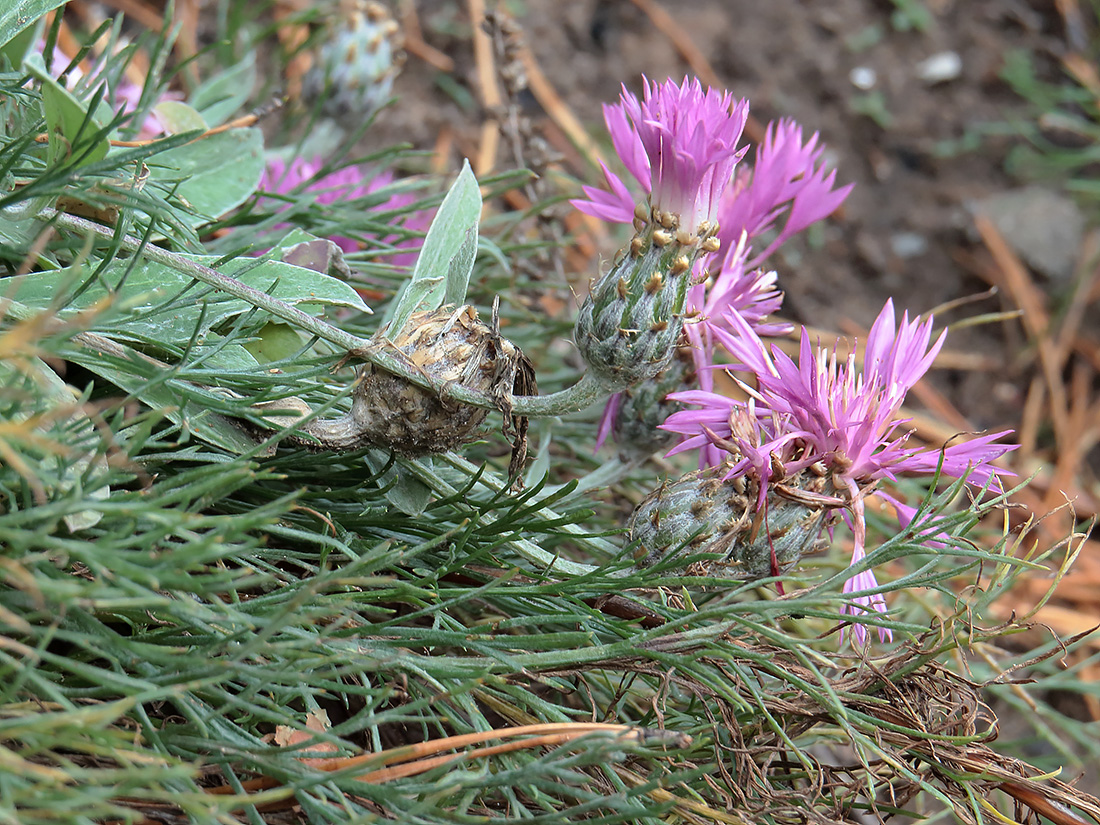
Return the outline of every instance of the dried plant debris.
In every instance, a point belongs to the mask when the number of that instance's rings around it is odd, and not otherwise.
[[[659,718],[671,718],[675,696],[691,695],[706,705],[711,727],[715,773],[708,784],[749,822],[803,823],[814,822],[864,823],[868,814],[883,819],[901,812],[914,816],[914,803],[931,792],[965,824],[991,820],[988,798],[1000,791],[1014,799],[1016,822],[1032,821],[1038,813],[1061,825],[1086,825],[1082,813],[1100,823],[1100,799],[1015,758],[997,752],[988,745],[997,738],[998,717],[983,700],[983,691],[1007,676],[981,683],[971,682],[933,659],[945,642],[939,631],[931,631],[886,660],[860,662],[847,670],[813,667],[789,649],[734,632],[725,640],[740,652],[731,655],[727,646],[717,655],[712,643],[691,642],[686,634],[674,634],[650,645],[652,653],[591,662],[576,668],[541,671],[535,678],[577,678],[614,671],[663,679],[664,686],[653,699]],[[654,655],[671,653],[720,670],[728,680],[723,686],[695,679],[693,667],[665,668]],[[997,636],[1020,626],[1013,624],[990,629],[972,628],[976,636]],[[830,743],[819,736],[834,725],[847,730]],[[689,763],[698,767],[704,764],[695,753]],[[815,745],[804,746],[817,733]]]
[[[439,389],[427,390],[369,363],[358,376],[350,412],[340,418],[311,420],[300,427],[308,439],[295,438],[301,443],[323,449],[348,451],[370,446],[389,449],[403,456],[415,457],[446,452],[477,439],[489,410],[446,399],[446,387],[455,383],[490,395],[505,418],[504,433],[513,439],[512,475],[522,466],[526,455],[527,418],[512,414],[512,396],[538,394],[532,363],[517,347],[500,335],[497,323],[485,324],[471,305],[416,312],[393,338],[377,335],[375,345],[395,353]]]

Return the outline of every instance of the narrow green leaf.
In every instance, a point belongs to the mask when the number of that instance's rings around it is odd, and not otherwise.
[[[143,260],[127,272],[130,261],[121,261],[110,266],[78,296],[62,302],[70,310],[86,308],[111,296],[122,312],[110,326],[113,331],[142,341],[157,341],[169,347],[187,346],[198,328],[198,344],[204,343],[207,334],[252,309],[250,304],[192,282],[189,277],[161,264]],[[337,307],[369,312],[358,293],[346,283],[322,273],[278,261],[260,261],[244,257],[222,265],[220,271],[299,308]],[[6,283],[12,297],[32,307],[45,308],[58,301],[60,292],[71,290],[81,282],[83,273],[68,268],[51,272],[38,272],[8,279]],[[265,311],[249,314],[247,330],[259,330],[272,319]],[[209,266],[218,260],[212,256],[184,256]]]
[[[30,54],[24,62],[26,69],[40,82],[44,110],[47,122],[49,138],[49,160],[51,164],[70,153],[79,151],[83,154],[81,166],[104,159],[110,147],[107,137],[101,131],[105,123],[98,123],[95,117],[89,114],[88,108],[50,75],[40,54]],[[84,146],[91,144],[86,153]]]
[[[448,264],[448,272],[443,303],[459,305],[464,303],[477,251],[478,241],[478,235],[477,226],[467,228],[463,243]]]
[[[206,79],[191,95],[188,101],[191,107],[198,111],[211,127],[219,126],[236,114],[247,101],[256,85],[257,78],[254,51],[249,51],[241,61]]]
[[[21,32],[31,26],[45,14],[63,5],[68,0],[5,0],[0,6],[0,45],[6,45]]]
[[[476,254],[479,221],[482,203],[478,183],[466,161],[462,170],[443,201],[428,231],[411,279],[407,282],[386,318],[391,330],[400,329],[414,312],[436,309],[445,302],[460,303],[464,301]]]

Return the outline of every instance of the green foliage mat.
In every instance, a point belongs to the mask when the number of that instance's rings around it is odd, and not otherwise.
[[[1011,495],[989,495],[960,506],[964,482],[906,487],[920,511],[905,531],[881,523],[864,568],[889,564],[891,611],[847,618],[895,633],[896,643],[855,651],[838,637],[848,560],[839,547],[810,556],[779,583],[689,575],[669,562],[639,571],[621,528],[634,505],[677,467],[656,462],[593,458],[595,386],[555,350],[569,323],[544,317],[536,298],[567,289],[523,276],[525,256],[545,251],[517,228],[526,215],[481,219],[482,202],[530,178],[521,172],[477,182],[466,168],[448,194],[384,208],[389,199],[424,184],[394,184],[326,205],[307,187],[259,195],[264,148],[258,128],[213,131],[246,102],[254,60],[228,66],[171,109],[175,120],[201,128],[133,146],[128,140],[156,98],[154,77],[133,113],[112,113],[95,81],[70,88],[30,47],[41,34],[47,53],[58,31],[30,25],[60,2],[27,0],[0,14],[0,541],[0,823],[474,822],[723,823],[861,822],[895,813],[1002,822],[1002,811],[1058,812],[1060,805],[1100,818],[1099,803],[1053,775],[1100,757],[1097,738],[1044,703],[1045,688],[1067,688],[1088,658],[1059,673],[1057,659],[1083,640],[1051,640],[1037,649],[1012,649],[1010,637],[1027,621],[985,627],[984,611],[1023,571],[1064,572],[1081,536],[1053,549],[1036,547],[1025,524],[1014,532],[991,529]],[[298,446],[286,438],[302,421],[271,412],[304,409],[307,422],[347,413],[357,359],[370,361],[444,400],[533,414],[530,463],[523,480],[505,478],[508,446],[493,427],[463,452],[409,459],[379,448],[342,453]],[[420,309],[467,301],[500,314],[498,328],[533,358],[545,397],[503,399],[434,383],[375,335]],[[995,745],[991,697],[1027,710],[1041,752],[1034,767]],[[413,272],[374,259],[412,237],[424,246]],[[131,53],[116,22],[102,28],[121,71]],[[399,225],[421,209],[438,210],[427,235]],[[358,239],[346,261],[327,237]],[[395,148],[367,159],[381,167],[401,156]],[[163,59],[164,39],[148,44]]]

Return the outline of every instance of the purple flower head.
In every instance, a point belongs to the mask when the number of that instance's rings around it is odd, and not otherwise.
[[[315,203],[326,205],[364,197],[392,183],[395,177],[389,172],[372,175],[371,171],[360,166],[347,166],[318,178],[323,165],[321,159],[307,160],[296,156],[289,164],[276,156],[268,160],[259,189],[279,194],[288,194],[304,188],[306,192],[315,193]],[[393,235],[380,238],[381,242],[407,251],[387,255],[389,262],[397,266],[410,266],[415,262],[420,244],[416,238],[399,239]],[[433,210],[421,210],[404,217],[403,226],[412,231],[426,231],[431,222]],[[381,211],[396,210],[413,203],[416,198],[412,193],[397,193],[376,208]],[[340,236],[329,238],[345,252],[357,251],[360,247],[358,240]]]
[[[293,158],[289,165],[282,159],[276,156],[269,159],[259,188],[280,194],[289,194],[300,188],[316,193],[315,201],[320,204],[330,204],[338,201],[360,198],[390,181],[382,176],[377,176],[370,181],[368,171],[355,166],[347,166],[327,174],[321,178],[317,177],[323,166],[321,159],[307,160],[300,157]]]
[[[735,167],[745,152],[737,148],[748,113],[748,102],[708,88],[704,91],[699,81],[685,78],[681,85],[670,79],[658,85],[643,77],[643,96],[641,101],[624,87],[618,105],[604,106],[604,116],[616,151],[627,170],[639,182],[655,210],[679,216],[681,228],[695,233],[702,222],[714,223],[722,193],[730,183]],[[607,221],[628,223],[633,219],[635,202],[625,184],[604,165],[603,173],[612,192],[605,192],[594,187],[582,187],[586,198],[571,202],[581,211]]]
[[[824,146],[819,145],[816,132],[803,144],[801,127],[791,119],[769,123],[764,140],[757,149],[752,171],[739,169],[734,185],[726,190],[719,208],[719,238],[724,248],[735,245],[744,233],[752,240],[772,229],[783,213],[787,212],[786,220],[775,239],[748,263],[750,269],[765,260],[789,238],[833,212],[854,188],[852,183],[834,190],[836,170],[827,172],[822,161]]]
[[[774,345],[769,350],[748,322],[736,314],[728,315],[729,330],[714,326],[713,333],[738,363],[736,368],[754,374],[755,386],[738,381],[750,398],[749,403],[725,398],[711,392],[678,393],[674,398],[700,408],[671,415],[663,427],[689,437],[671,452],[679,452],[708,444],[721,446],[737,459],[728,477],[753,473],[759,483],[761,504],[778,468],[788,478],[812,466],[820,467],[830,480],[837,498],[845,502],[854,537],[853,566],[865,557],[864,498],[880,480],[894,480],[899,473],[930,474],[937,470],[949,477],[967,476],[971,483],[986,485],[1007,472],[989,463],[1016,447],[998,442],[1009,430],[936,450],[906,446],[909,432],[901,430],[907,420],[895,418],[909,389],[928,371],[946,335],[931,341],[932,319],[909,321],[906,313],[896,326],[892,301],[888,301],[869,332],[861,368],[853,351],[845,360],[838,357],[836,344],[832,350],[812,346],[804,330],[797,362]],[[845,610],[850,613],[886,610],[881,593],[855,596]],[[844,593],[856,593],[877,587],[872,571],[864,571],[847,581]],[[749,447],[774,453],[771,464],[762,469],[745,458]],[[760,430],[747,440],[741,411],[750,410]],[[865,639],[865,632],[855,630],[857,640]]]
[[[135,112],[140,104],[144,89],[142,85],[131,80],[123,73],[119,78],[117,85],[112,91],[112,99],[117,112]],[[157,112],[151,107],[141,124],[138,134],[138,140],[150,140],[164,134],[166,130],[165,123]],[[153,107],[162,101],[182,101],[185,97],[179,92],[169,90],[161,93],[154,102]]]
[[[769,322],[767,318],[780,310],[784,294],[776,288],[777,272],[758,269],[750,271],[747,266],[749,252],[746,235],[742,234],[737,245],[724,248],[717,274],[710,279],[701,281],[689,289],[687,304],[688,313],[695,316],[695,321],[685,326],[691,344],[701,387],[705,390],[713,389],[714,352],[718,329],[729,335],[734,334],[731,317],[736,316],[760,336],[769,337],[785,335],[792,329],[789,324]]]

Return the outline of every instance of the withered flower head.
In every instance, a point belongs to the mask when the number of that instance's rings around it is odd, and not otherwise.
[[[413,313],[397,334],[381,336],[375,345],[389,350],[427,378],[437,390],[424,389],[403,378],[371,364],[364,366],[355,389],[351,411],[340,419],[313,422],[302,428],[325,448],[348,450],[371,446],[389,449],[401,455],[413,457],[446,452],[477,439],[489,410],[449,400],[441,393],[447,385],[458,384],[490,395],[505,418],[505,433],[514,437],[513,475],[525,458],[527,420],[511,413],[513,395],[537,394],[533,365],[519,349],[500,335],[496,324],[483,323],[472,306],[446,306],[439,309]]]

